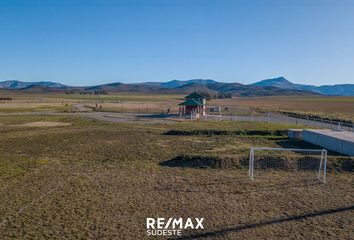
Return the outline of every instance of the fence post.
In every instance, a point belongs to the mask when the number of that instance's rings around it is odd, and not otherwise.
[[[249,177],[253,182],[254,178],[254,170],[253,172],[254,168],[253,170],[254,166],[253,168],[254,162],[254,147],[251,147],[250,151],[249,162]]]
[[[342,130],[341,127],[341,122],[338,122],[337,125],[337,129],[335,130],[340,131]]]
[[[326,177],[327,163],[327,150],[323,150],[324,152],[324,173],[323,178],[325,184],[326,182]]]
[[[271,121],[271,114],[272,113],[268,112],[268,123],[272,122]]]

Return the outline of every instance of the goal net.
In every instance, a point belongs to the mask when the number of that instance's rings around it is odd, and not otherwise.
[[[255,177],[259,177],[263,175],[267,172],[273,171],[294,172],[299,176],[304,175],[312,175],[322,182],[326,183],[326,174],[327,154],[327,150],[323,149],[301,149],[279,148],[251,147],[250,151],[249,164],[249,176],[252,181]]]

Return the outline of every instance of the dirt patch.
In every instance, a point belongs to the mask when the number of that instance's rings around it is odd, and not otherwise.
[[[30,122],[21,124],[14,125],[16,126],[29,127],[51,127],[66,126],[71,125],[71,123],[55,122],[38,121],[34,122]]]
[[[222,158],[218,156],[212,155],[189,155],[183,154],[175,157],[175,158],[162,162],[160,162],[160,166],[174,167],[191,168],[203,168],[226,169],[237,169],[246,168],[248,161],[247,156],[234,156],[234,158]]]

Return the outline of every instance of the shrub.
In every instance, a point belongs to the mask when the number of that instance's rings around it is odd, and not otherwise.
[[[196,130],[170,130],[164,133],[164,135],[173,135],[182,136],[203,135],[239,135],[258,136],[287,136],[287,131],[285,130],[246,130],[242,129],[238,130],[225,130],[205,129],[198,129]]]

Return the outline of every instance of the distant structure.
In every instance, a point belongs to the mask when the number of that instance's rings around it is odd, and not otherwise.
[[[0,97],[0,101],[5,101],[9,100],[9,101],[13,99],[10,97]]]
[[[196,92],[193,92],[185,97],[185,101],[179,104],[179,115],[187,115],[194,114],[197,119],[201,116],[205,116],[206,114],[206,97]]]
[[[338,131],[322,129],[289,129],[288,134],[289,138],[301,139],[312,144],[317,145],[332,151],[351,156],[354,156],[354,133],[347,131]]]
[[[208,109],[209,112],[221,112],[222,111],[222,107],[220,106],[209,106]]]

